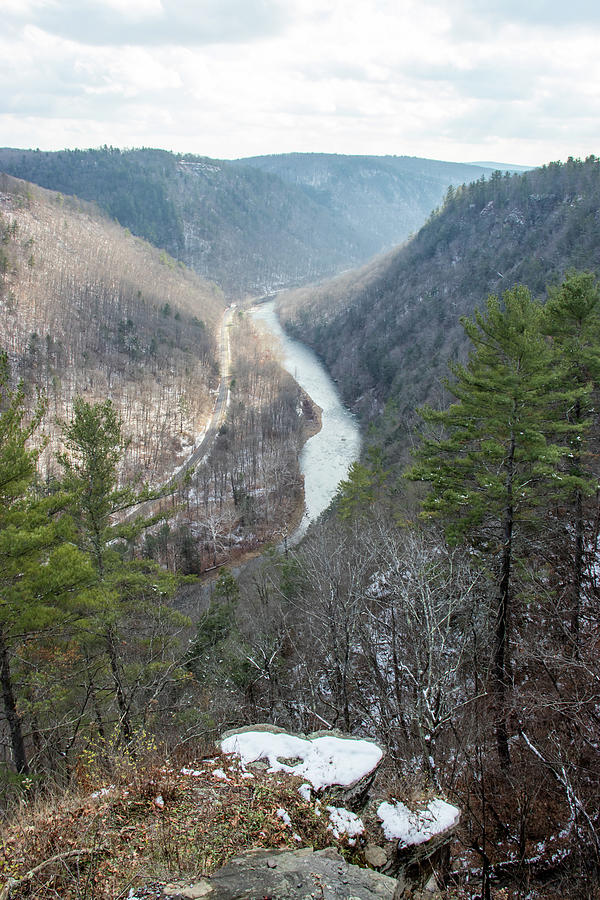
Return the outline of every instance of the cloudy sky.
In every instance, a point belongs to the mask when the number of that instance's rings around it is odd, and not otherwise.
[[[54,148],[111,145],[122,147],[152,146],[222,158],[294,151],[413,155],[464,161],[485,160],[531,164],[600,152],[600,4],[595,0],[0,0],[0,146]]]

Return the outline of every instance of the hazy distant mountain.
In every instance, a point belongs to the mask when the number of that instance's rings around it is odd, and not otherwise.
[[[486,161],[478,161],[472,163],[472,165],[503,172],[520,173],[530,171],[536,167],[532,166],[529,166]]]
[[[387,400],[394,400],[396,427],[403,429],[418,404],[434,398],[448,358],[462,355],[466,341],[458,318],[483,305],[488,293],[500,293],[517,283],[527,284],[535,295],[543,297],[547,283],[558,282],[569,267],[600,270],[600,161],[592,156],[584,162],[554,163],[521,175],[493,175],[490,181],[479,181],[450,194],[442,210],[429,220],[409,243],[360,270],[346,274],[315,289],[306,289],[284,296],[281,309],[287,326],[317,350],[339,383],[345,400],[369,417],[378,414]]]
[[[47,152],[0,149],[0,170],[45,187],[96,202],[121,224],[193,267],[200,274],[215,281],[231,294],[262,291],[285,284],[295,284],[340,270],[367,258],[359,237],[349,225],[299,189],[271,175],[230,163],[193,156],[180,157],[162,150],[121,151],[106,147],[99,150]]]
[[[167,251],[219,285],[230,294],[259,293],[286,285],[298,285],[360,264],[379,252],[400,242],[423,223],[432,209],[442,202],[448,186],[482,177],[489,170],[474,166],[405,157],[358,157],[317,154],[291,154],[228,162],[149,149],[126,151],[105,147],[97,150],[48,152],[8,149],[0,150],[0,170],[53,190],[94,201],[126,228]]]
[[[449,185],[457,186],[491,174],[494,169],[481,166],[402,156],[354,156],[312,153],[291,153],[242,159],[238,162],[278,176],[287,183],[299,186],[311,198],[330,209],[342,220],[347,222],[360,237],[366,258],[399,244],[422,225],[431,211],[442,202]]]

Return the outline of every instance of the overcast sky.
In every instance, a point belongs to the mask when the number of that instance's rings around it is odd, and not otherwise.
[[[600,153],[600,5],[597,0],[105,0],[0,0],[2,27],[0,38],[0,146],[49,148],[113,146],[126,147],[150,146],[223,158],[292,151],[412,155],[463,161],[485,160],[529,164]]]

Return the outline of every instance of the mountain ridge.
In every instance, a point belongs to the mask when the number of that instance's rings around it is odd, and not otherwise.
[[[543,297],[548,283],[558,283],[569,267],[600,270],[600,161],[592,155],[584,162],[553,163],[525,174],[494,174],[491,179],[449,191],[443,208],[435,213],[410,241],[357,271],[344,274],[319,286],[285,294],[280,300],[280,312],[285,326],[317,351],[337,381],[345,402],[369,420],[380,415],[388,401],[393,401],[398,421],[412,422],[416,405],[435,400],[448,359],[464,356],[465,342],[459,316],[470,316],[490,292],[499,294],[517,283],[527,284],[533,293]]]
[[[401,243],[423,224],[426,216],[441,203],[450,183],[455,185],[492,175],[492,170],[476,166],[417,157],[387,155],[383,156],[312,153],[290,153],[246,158],[236,162],[275,174],[287,183],[299,186],[305,193],[333,209],[362,236],[369,256],[373,256]]]
[[[166,251],[208,279],[217,282],[229,296],[257,294],[313,281],[361,264],[374,255],[406,239],[443,200],[451,180],[458,183],[491,173],[481,168],[412,157],[356,157],[331,154],[297,154],[232,161],[146,148],[126,150],[105,146],[95,150],[67,150],[53,152],[0,148],[0,170],[40,186],[94,202],[123,226]],[[305,178],[289,173],[290,157],[296,168],[319,165],[321,183],[308,184]]]

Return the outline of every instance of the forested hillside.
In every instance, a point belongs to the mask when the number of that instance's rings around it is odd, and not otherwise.
[[[482,304],[487,294],[501,292],[517,283],[526,283],[536,296],[544,296],[546,285],[559,282],[568,267],[600,268],[600,162],[592,156],[584,162],[571,160],[518,175],[495,176],[449,191],[442,209],[433,215],[408,244],[358,271],[346,274],[318,288],[300,291],[284,296],[280,308],[286,326],[318,351],[336,378],[345,400],[369,418],[378,414],[387,400],[394,400],[394,417],[403,430],[420,403],[440,397],[440,379],[449,358],[463,356],[466,345],[459,318]]]
[[[301,514],[302,488],[296,461],[305,434],[299,389],[239,311],[224,318],[223,292],[162,252],[122,229],[91,205],[4,175],[0,177],[0,562],[3,589],[0,607],[0,815],[4,815],[14,790],[28,789],[29,779],[70,781],[82,755],[99,739],[104,757],[112,740],[132,747],[164,699],[160,717],[165,728],[198,728],[204,714],[202,677],[194,682],[189,654],[190,620],[176,612],[171,601],[182,574],[197,574],[276,536]],[[168,478],[188,459],[214,413],[216,386],[223,401],[223,416],[193,470],[169,487]],[[6,873],[4,847],[0,849],[0,874]]]
[[[48,400],[47,430],[54,435],[56,418],[69,416],[74,396],[82,394],[92,401],[112,397],[133,440],[128,455],[129,473],[143,469],[145,479],[155,480],[170,470],[185,445],[193,445],[213,407],[211,392],[218,380],[216,330],[224,304],[221,292],[162,252],[127,233],[91,206],[2,175],[0,191],[0,346],[8,353],[13,373],[25,382],[30,396],[42,391]]]
[[[260,294],[280,287],[309,282],[366,261],[371,255],[398,242],[421,225],[433,207],[441,202],[449,184],[479,177],[486,169],[418,159],[308,155],[276,156],[229,162],[147,149],[126,151],[107,147],[97,150],[48,152],[0,149],[0,169],[19,178],[96,203],[123,226],[167,251],[233,295],[242,293]]]
[[[431,211],[441,203],[449,185],[457,185],[490,175],[493,170],[486,167],[403,156],[354,156],[312,153],[292,153],[241,159],[240,163],[277,175],[287,183],[300,186],[306,195],[333,210],[339,217],[348,222],[360,237],[362,250],[365,255],[373,255],[400,243],[421,226]]]
[[[101,150],[46,152],[13,150],[0,150],[0,170],[43,186],[95,202],[123,226],[165,250],[234,295],[247,292],[258,294],[285,284],[294,284],[335,272],[346,265],[356,264],[366,258],[359,235],[345,222],[297,188],[283,183],[279,178],[230,163],[193,156],[180,157],[163,150],[122,151],[106,147]]]
[[[521,174],[501,176],[449,191],[444,205],[406,246],[362,269],[320,287],[283,296],[281,307],[288,326],[317,349],[335,375],[347,400],[373,421],[367,453],[340,489],[336,511],[310,535],[299,554],[299,606],[308,647],[327,634],[316,655],[307,654],[313,677],[293,685],[296,698],[311,684],[327,684],[328,713],[352,729],[356,722],[396,746],[389,749],[403,771],[442,785],[465,811],[460,848],[454,847],[454,863],[441,878],[445,895],[482,897],[597,898],[599,858],[598,757],[598,486],[600,359],[600,161],[592,157]]]
[[[262,721],[304,734],[323,728],[375,739],[385,753],[378,790],[427,814],[432,792],[461,810],[452,845],[423,847],[422,866],[400,868],[396,894],[413,893],[405,875],[443,900],[599,900],[600,830],[598,722],[600,283],[600,162],[591,158],[448,190],[444,205],[406,246],[328,285],[287,295],[282,308],[298,335],[319,348],[355,408],[375,419],[388,404],[375,441],[341,484],[335,503],[298,546],[248,561],[247,554],[286,534],[303,501],[297,453],[318,416],[239,303],[225,310],[222,292],[169,256],[107,220],[89,203],[1,175],[0,184],[0,423],[0,817],[0,893],[6,898],[157,896],[165,882],[212,871],[233,853],[232,826],[248,847],[304,845],[329,837],[291,823],[306,812],[266,783],[245,771],[226,804],[215,804],[214,784],[234,777],[228,761],[215,755],[215,738],[231,727]],[[208,452],[158,507],[146,503],[135,476],[159,482],[189,450],[212,407],[219,373],[224,407]],[[397,841],[387,840],[384,861],[359,833],[342,844],[352,861],[385,869]],[[176,160],[189,178],[211,177],[212,161]],[[314,818],[333,808],[338,794],[321,793]],[[414,424],[412,465],[405,465],[407,430]],[[221,568],[213,582],[194,583],[194,575]]]
[[[522,284],[478,302],[481,311],[457,324],[467,363],[451,362],[444,404],[423,407],[414,432],[412,466],[403,465],[398,447],[385,442],[385,455],[372,447],[341,486],[335,509],[311,531],[296,555],[294,577],[283,604],[272,601],[281,627],[293,633],[294,654],[278,684],[287,715],[306,728],[314,712],[344,729],[374,735],[385,744],[405,782],[439,785],[463,811],[460,839],[452,850],[452,863],[436,871],[441,898],[597,898],[599,858],[598,721],[599,520],[598,491],[600,364],[600,291],[596,274],[573,271],[551,289],[544,305]],[[586,226],[577,233],[595,261],[595,243]]]

